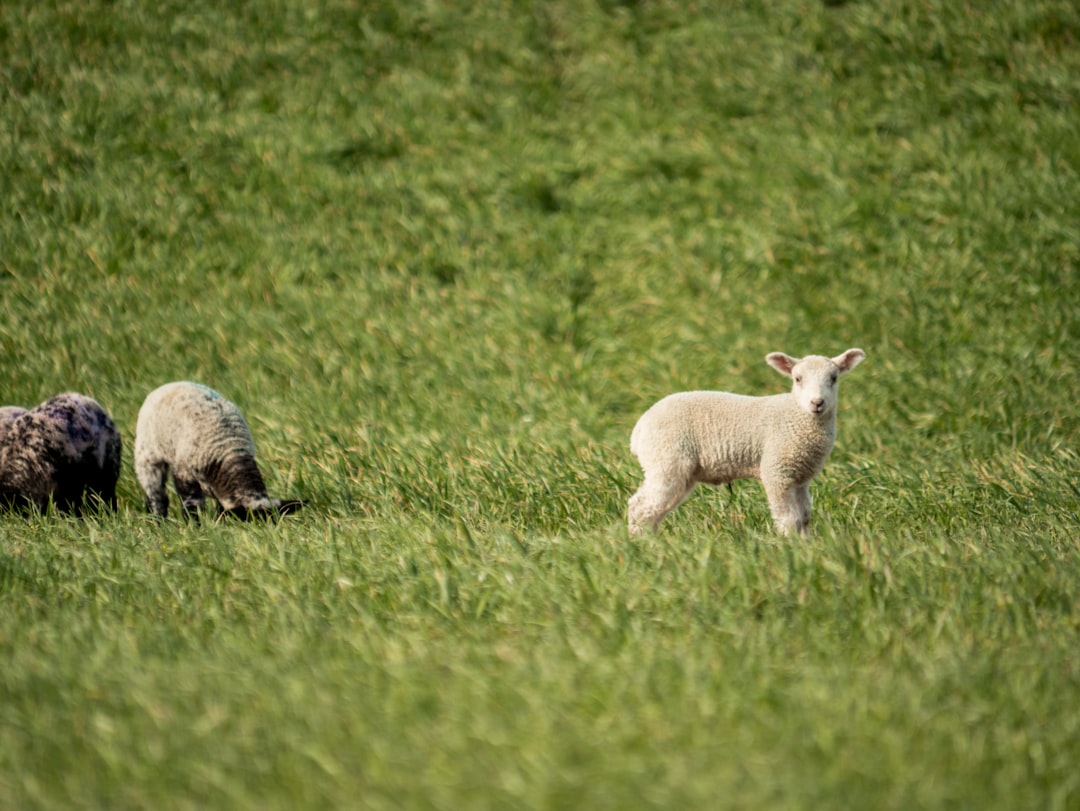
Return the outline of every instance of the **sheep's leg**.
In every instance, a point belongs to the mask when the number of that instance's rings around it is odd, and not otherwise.
[[[663,518],[677,507],[691,492],[696,483],[676,480],[653,480],[646,476],[646,480],[628,503],[628,523],[631,534],[642,534],[647,528],[655,532]]]
[[[113,512],[117,509],[116,484],[105,481],[93,485],[88,485],[87,490],[87,494],[95,499],[100,506]]]
[[[118,506],[116,490],[121,470],[121,441],[118,434],[113,433],[110,438],[106,440],[101,462],[95,474],[92,486],[93,491],[109,509],[115,512]]]
[[[174,473],[174,481],[185,515],[190,518],[197,518],[199,512],[205,505],[206,497],[202,486],[196,478]]]
[[[795,487],[795,493],[798,517],[797,528],[800,535],[805,538],[809,534],[808,529],[810,522],[812,501],[809,490],[809,483],[804,483]]]
[[[86,486],[86,494],[89,500],[95,500],[99,508],[104,508],[115,511],[117,507],[116,487],[117,483],[117,477],[113,470],[107,469],[101,469],[94,465],[88,474]]]
[[[137,478],[146,496],[146,505],[149,512],[160,517],[167,516],[169,501],[166,488],[166,484],[169,467],[164,461],[150,461],[146,459],[136,457],[135,464]]]
[[[70,462],[54,462],[50,459],[46,469],[51,471],[52,475],[43,481],[40,490],[46,505],[51,497],[53,507],[64,514],[80,515],[86,480],[86,464],[81,460]]]
[[[77,516],[82,513],[83,487],[75,485],[70,485],[61,488],[52,494],[52,498],[53,504],[60,512]]]
[[[806,534],[800,522],[800,507],[799,486],[786,482],[763,482],[776,529],[782,534],[789,535],[796,531]],[[807,504],[807,521],[809,507]]]

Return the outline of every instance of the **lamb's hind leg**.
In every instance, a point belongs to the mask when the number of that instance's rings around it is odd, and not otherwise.
[[[696,482],[679,479],[669,480],[659,480],[646,476],[645,481],[628,503],[628,525],[631,534],[641,534],[648,530],[656,531],[663,518],[677,507],[690,494]]]

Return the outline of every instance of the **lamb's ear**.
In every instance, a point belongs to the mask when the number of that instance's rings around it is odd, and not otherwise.
[[[765,359],[767,363],[778,371],[786,376],[791,376],[792,371],[799,359],[794,358],[782,352],[774,352],[767,355]]]
[[[833,363],[839,368],[841,374],[845,374],[855,368],[865,357],[865,353],[862,349],[856,348],[850,348],[840,355],[832,359]]]

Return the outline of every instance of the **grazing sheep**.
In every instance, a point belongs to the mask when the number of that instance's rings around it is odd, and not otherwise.
[[[161,386],[147,396],[138,414],[134,454],[135,472],[147,498],[147,510],[159,516],[166,517],[168,508],[166,481],[170,469],[185,513],[192,517],[204,506],[207,495],[213,496],[225,513],[244,518],[291,513],[301,508],[302,502],[270,499],[255,459],[255,446],[249,427],[237,406],[206,386],[190,382],[175,382]]]
[[[11,507],[35,507],[45,511],[51,500],[61,511],[79,514],[86,496],[92,496],[111,509],[116,508],[116,486],[120,471],[122,442],[115,425],[101,405],[92,398],[78,393],[68,392],[56,396],[29,410],[10,405],[0,409],[0,505]]]
[[[811,355],[798,360],[780,352],[770,353],[765,360],[778,371],[794,379],[791,393],[760,397],[708,391],[684,392],[665,397],[644,413],[632,431],[630,446],[645,472],[644,483],[628,503],[629,530],[636,535],[649,528],[655,531],[663,518],[677,507],[699,482],[718,486],[742,478],[757,478],[763,483],[777,530],[788,535],[794,530],[807,536],[812,502],[807,485],[822,469],[834,443],[839,376],[851,371],[866,355],[861,349],[853,348],[834,358]]]

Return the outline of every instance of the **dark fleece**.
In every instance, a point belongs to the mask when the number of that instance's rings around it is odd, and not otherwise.
[[[91,398],[77,393],[63,393],[20,415],[13,420],[0,448],[0,505],[46,509],[51,500],[61,511],[79,513],[88,495],[111,509],[116,507],[116,487],[120,472],[122,443],[115,425],[101,405]]]

